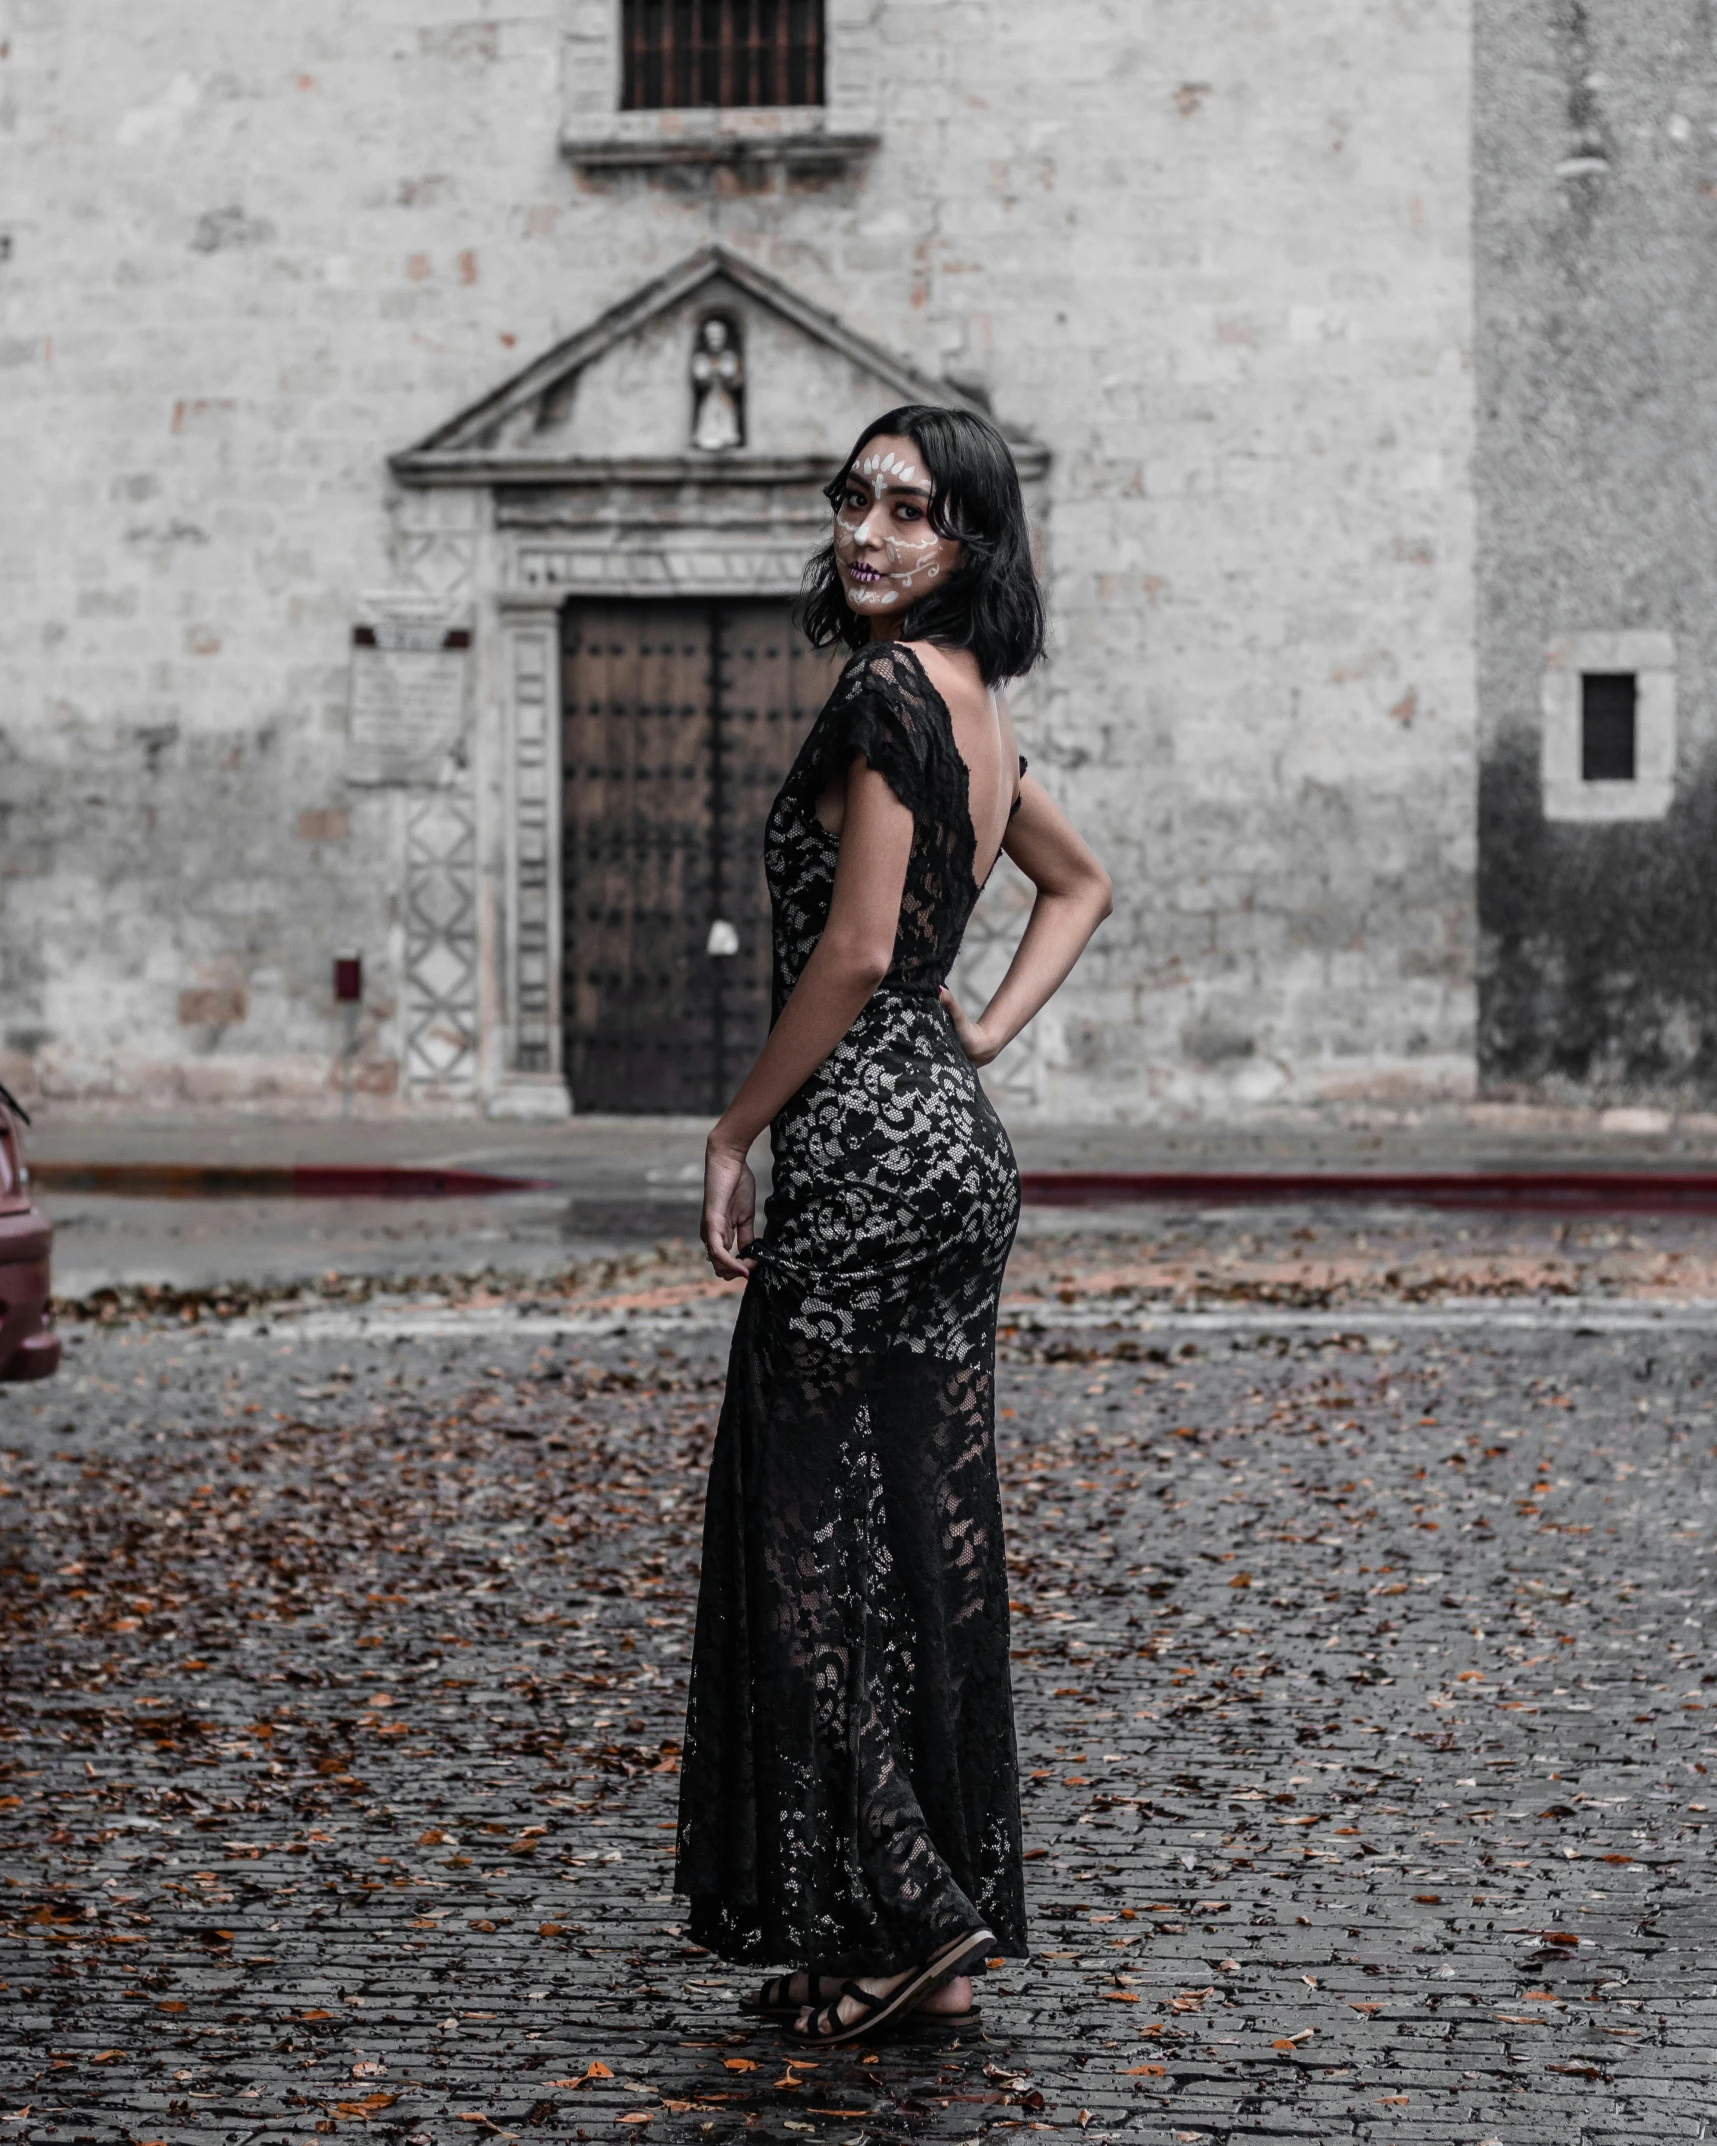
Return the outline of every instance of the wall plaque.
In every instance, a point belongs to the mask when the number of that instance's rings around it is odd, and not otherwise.
[[[464,737],[470,630],[421,619],[390,619],[353,628],[349,712],[350,756],[346,778],[355,783],[375,785],[432,785],[442,780],[450,756],[456,753]]]

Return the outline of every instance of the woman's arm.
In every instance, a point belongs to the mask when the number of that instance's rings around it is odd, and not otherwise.
[[[971,1021],[948,991],[941,993],[963,1048],[974,1065],[987,1065],[1037,1015],[1071,971],[1096,929],[1112,912],[1112,887],[1100,865],[1059,809],[1029,775],[1022,781],[1020,808],[1011,823],[1002,848],[1039,890],[1026,930],[1002,982],[980,1019]]]
[[[718,1275],[742,1280],[750,1272],[742,1257],[754,1234],[755,1187],[745,1159],[753,1142],[846,1034],[891,965],[914,830],[913,817],[884,779],[860,755],[848,769],[839,852],[827,924],[759,1057],[707,1140],[702,1240]]]

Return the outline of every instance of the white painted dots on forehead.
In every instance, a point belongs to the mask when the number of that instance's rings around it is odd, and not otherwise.
[[[872,453],[857,463],[853,472],[855,476],[869,480],[876,497],[880,499],[891,484],[929,488],[929,481],[925,473],[910,462],[891,451],[885,454]]]

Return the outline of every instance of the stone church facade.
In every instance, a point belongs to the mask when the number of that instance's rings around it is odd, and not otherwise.
[[[1309,0],[1216,11],[1201,1],[567,0],[242,10],[18,0],[0,72],[11,214],[0,265],[1,536],[10,600],[0,616],[0,1077],[24,1092],[125,1104],[325,1105],[348,1076],[369,1109],[709,1109],[764,1017],[756,824],[826,676],[790,627],[790,601],[826,513],[818,488],[867,416],[909,398],[986,407],[1016,442],[1051,599],[1052,661],[1014,696],[1024,748],[1113,872],[1117,911],[1069,988],[995,1073],[1015,1115],[1142,1120],[1507,1096],[1698,1103],[1717,1091],[1703,842],[1708,561],[1699,352],[1709,346],[1713,54],[1694,1],[1426,0]],[[1006,871],[987,894],[960,976],[974,994],[1000,973],[1025,897]],[[335,1003],[334,962],[361,962],[356,1012]]]

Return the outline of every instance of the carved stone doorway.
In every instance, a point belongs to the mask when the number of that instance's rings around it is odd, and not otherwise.
[[[822,663],[790,637],[786,607],[829,523],[823,487],[865,421],[901,401],[972,406],[964,391],[885,350],[739,254],[711,245],[524,366],[392,461],[400,578],[421,624],[472,634],[468,732],[408,854],[407,1074],[420,1094],[465,1082],[497,1116],[560,1117],[569,1109],[709,1112],[723,1103],[767,1026],[768,962],[758,861],[763,815],[826,687]],[[1016,458],[1032,496],[1048,465],[1044,449],[1014,433]],[[1006,964],[999,934],[987,965]]]
[[[582,1112],[713,1114],[724,1106],[768,1032],[771,979],[768,908],[760,855],[767,812],[838,667],[799,635],[785,600],[644,600],[572,601],[562,614],[562,852],[565,1061],[575,1108]]]

